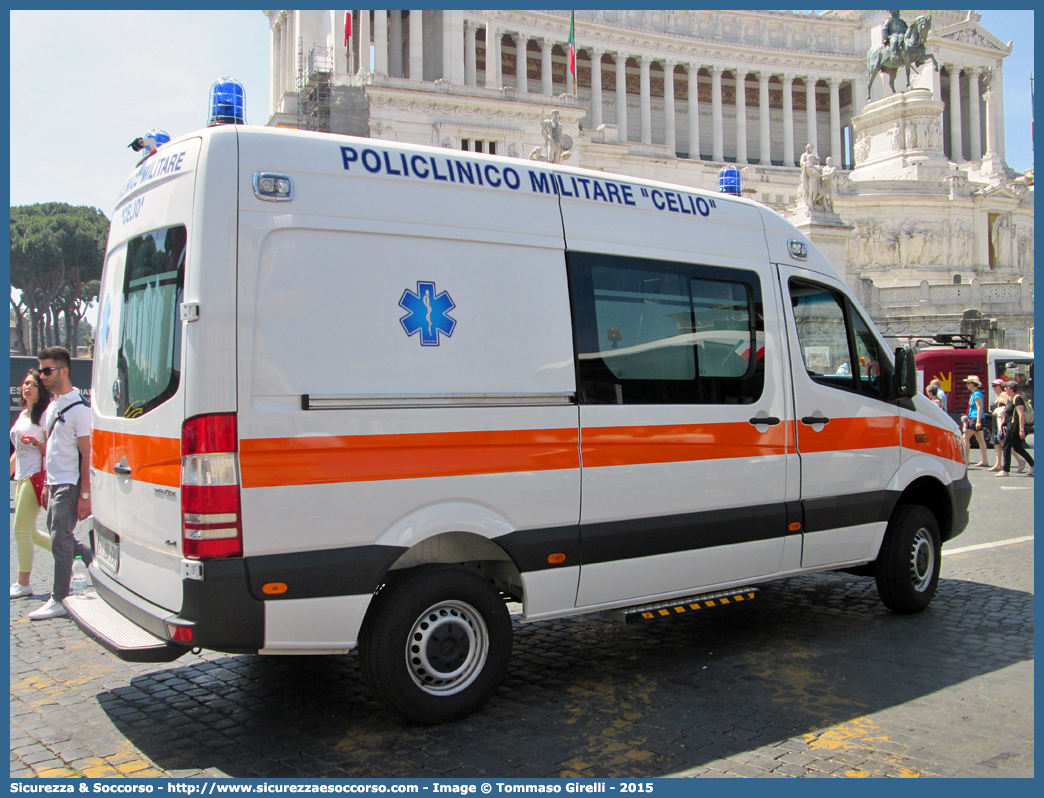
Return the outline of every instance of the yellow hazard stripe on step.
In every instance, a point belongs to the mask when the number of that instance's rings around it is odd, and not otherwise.
[[[753,600],[755,595],[754,591],[730,596],[687,603],[668,608],[662,608],[641,612],[641,618],[646,619],[653,619],[659,617],[665,617],[675,614],[680,614],[705,608],[709,608],[747,600]]]

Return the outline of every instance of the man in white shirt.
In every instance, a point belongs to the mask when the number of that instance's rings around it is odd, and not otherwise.
[[[91,515],[91,505],[89,473],[91,449],[91,410],[70,381],[70,354],[64,347],[47,347],[38,354],[41,379],[54,397],[44,413],[46,485],[49,496],[47,523],[51,539],[54,564],[54,577],[50,599],[41,607],[28,615],[29,619],[38,620],[67,615],[62,602],[69,594],[74,558],[79,555],[87,566],[93,561],[93,554],[89,548],[75,539],[73,532],[78,520],[83,520]]]

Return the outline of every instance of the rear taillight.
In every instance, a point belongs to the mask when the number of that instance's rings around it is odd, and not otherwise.
[[[210,559],[242,556],[242,533],[237,445],[236,418],[234,414],[196,416],[183,424],[181,450],[182,458],[181,491],[183,541],[183,556],[193,559]]]

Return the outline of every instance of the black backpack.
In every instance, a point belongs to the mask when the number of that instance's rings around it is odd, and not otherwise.
[[[88,397],[81,393],[78,400],[69,404],[58,413],[47,431],[47,437],[50,438],[55,426],[59,423],[65,423],[65,415],[70,409],[79,405],[90,407],[90,401]]]

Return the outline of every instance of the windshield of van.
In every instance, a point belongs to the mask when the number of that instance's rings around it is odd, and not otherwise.
[[[123,311],[117,363],[119,384],[118,415],[130,418],[143,415],[169,399],[177,390],[180,378],[181,330],[179,307],[183,297],[185,248],[187,234],[185,226],[176,226],[150,232],[129,241],[122,295]]]

